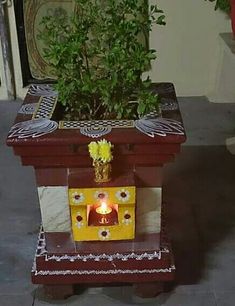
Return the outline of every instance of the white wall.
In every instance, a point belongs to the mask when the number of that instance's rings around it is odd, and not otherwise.
[[[151,34],[150,45],[158,51],[158,60],[153,65],[151,75],[153,81],[169,81],[175,84],[178,95],[182,96],[201,95],[206,95],[212,91],[213,84],[215,83],[216,72],[219,55],[219,32],[230,32],[230,21],[223,12],[213,11],[214,3],[202,0],[157,0],[158,5],[165,11],[167,23],[166,27],[156,26]],[[15,70],[17,97],[24,97],[26,90],[22,88],[22,81],[20,65],[19,54],[15,24],[14,10],[11,5],[9,11],[11,30],[11,37],[13,48],[13,58]],[[0,87],[0,100],[4,95],[5,89]],[[1,76],[2,78],[2,66],[0,61]],[[156,0],[151,0],[150,3],[156,3]]]
[[[224,13],[218,11],[214,11],[214,3],[202,0],[158,0],[157,2],[166,14],[167,25],[165,27],[155,26],[154,30],[151,35],[151,47],[158,51],[158,59],[153,66],[151,76],[154,81],[169,81],[174,83],[177,91],[177,94],[181,96],[206,95],[212,90],[212,86],[214,85],[220,46],[219,41],[219,32],[231,32],[230,21]],[[151,0],[152,3],[156,3],[156,0]]]
[[[16,93],[17,97],[24,98],[26,94],[27,90],[26,88],[23,88],[23,83],[21,69],[20,55],[19,54],[18,40],[16,27],[15,14],[13,5],[9,7],[8,15],[9,13],[9,23],[11,39],[12,49],[13,61],[14,73],[16,89]]]
[[[16,93],[17,97],[22,98],[25,96],[27,89],[23,87],[22,75],[21,70],[20,56],[19,53],[18,40],[16,28],[15,16],[13,4],[11,1],[11,5],[8,6],[9,25],[10,31],[10,36],[12,48],[13,64],[16,89]],[[8,99],[7,98],[7,91],[5,81],[3,66],[3,61],[2,57],[1,48],[0,49],[0,76],[1,80],[0,93],[0,100]]]
[[[2,54],[1,41],[0,44],[0,100],[8,99],[7,98],[7,92],[5,82],[5,78],[3,66],[3,59]]]

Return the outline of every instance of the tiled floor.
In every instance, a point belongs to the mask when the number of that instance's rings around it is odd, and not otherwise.
[[[0,102],[0,135],[1,139],[0,148],[0,284],[0,306],[28,306],[59,305],[106,306],[149,305],[180,306],[235,306],[235,161],[235,155],[231,155],[224,146],[225,139],[235,135],[235,104],[209,104],[205,98],[180,98],[180,104],[188,136],[188,141],[176,159],[175,163],[167,165],[165,169],[164,194],[164,200],[167,204],[167,217],[170,228],[177,269],[177,277],[175,285],[172,290],[153,299],[145,300],[135,297],[132,292],[132,288],[128,286],[82,289],[81,293],[63,301],[50,301],[45,298],[41,287],[33,286],[30,281],[30,272],[35,249],[40,218],[33,171],[31,167],[21,167],[19,159],[14,156],[11,149],[6,147],[4,143],[8,129],[20,104],[16,102],[12,103]]]

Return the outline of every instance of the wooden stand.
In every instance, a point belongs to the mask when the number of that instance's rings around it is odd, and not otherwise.
[[[163,283],[174,279],[175,266],[174,265],[173,255],[166,234],[161,235],[161,240],[159,234],[149,234],[137,237],[134,241],[111,241],[102,243],[98,242],[82,242],[76,243],[76,248],[81,250],[78,252],[70,253],[61,251],[68,249],[68,239],[60,239],[59,238],[60,234],[52,235],[47,236],[47,240],[50,250],[46,250],[45,233],[41,230],[39,236],[32,273],[32,282],[36,284],[43,284],[47,295],[53,298],[65,298],[73,294],[73,284],[88,284],[126,283],[133,283],[135,294],[141,297],[152,297],[157,295],[163,291]],[[60,246],[60,252],[53,252],[57,247],[58,238],[62,243]],[[100,244],[104,245],[100,251]]]
[[[73,293],[73,285],[84,283],[130,283],[134,284],[135,290],[140,296],[153,297],[162,290],[162,283],[173,280],[175,268],[171,248],[163,231],[161,219],[162,193],[162,170],[165,163],[173,161],[176,154],[180,152],[180,147],[186,138],[173,84],[169,83],[153,84],[153,89],[161,98],[161,115],[149,114],[148,118],[137,120],[77,122],[60,121],[53,115],[58,97],[56,92],[49,86],[34,85],[30,87],[24,102],[8,135],[7,144],[13,147],[15,154],[21,157],[22,164],[34,166],[44,231],[40,232],[36,254],[32,272],[32,281],[36,284],[43,284],[45,288],[45,293],[53,297],[65,298]],[[114,174],[120,171],[130,171],[134,176],[134,183],[137,191],[136,210],[136,235],[134,240],[76,242],[73,236],[69,203],[69,188],[78,188],[77,181],[85,171],[91,171],[92,161],[88,153],[87,147],[95,133],[98,133],[98,140],[104,138],[114,144],[114,157],[112,164]],[[127,186],[123,183],[116,186]]]

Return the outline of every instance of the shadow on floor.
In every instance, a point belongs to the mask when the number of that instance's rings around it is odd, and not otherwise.
[[[234,203],[235,195],[235,177],[234,173],[235,165],[235,156],[230,154],[224,146],[184,146],[180,155],[176,157],[176,162],[165,167],[163,199],[166,204],[167,219],[174,252],[177,271],[176,280],[176,285],[183,285],[196,284],[204,277],[205,271],[208,267],[207,256],[213,249],[217,247],[232,233],[235,228],[235,207]]]

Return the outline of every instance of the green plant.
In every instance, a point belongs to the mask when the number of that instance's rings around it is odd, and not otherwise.
[[[212,2],[216,1],[215,6],[215,10],[219,9],[226,12],[226,13],[230,13],[231,9],[230,2],[230,0],[210,0],[208,1]]]
[[[150,87],[151,81],[149,77],[145,80],[141,78],[143,72],[148,70],[152,60],[156,58],[156,51],[148,48],[140,40],[140,35],[144,33],[145,41],[148,42],[148,35],[154,23],[165,25],[163,11],[156,5],[148,6],[148,1],[144,0],[75,0],[76,8],[74,15],[70,18],[62,9],[55,10],[53,14],[45,16],[41,22],[42,28],[39,36],[45,44],[44,54],[46,59],[53,69],[53,74],[57,76],[56,88],[59,92],[60,102],[65,106],[69,119],[112,119],[131,118],[140,117],[151,111],[155,110],[159,98],[151,92]]]

